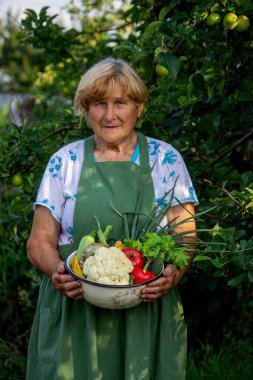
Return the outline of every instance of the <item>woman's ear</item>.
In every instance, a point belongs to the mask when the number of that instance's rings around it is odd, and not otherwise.
[[[137,115],[138,119],[142,114],[144,106],[144,104],[142,103],[140,104],[138,104],[137,107],[138,111]]]

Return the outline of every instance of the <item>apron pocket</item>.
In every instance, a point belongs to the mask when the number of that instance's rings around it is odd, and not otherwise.
[[[60,320],[61,310],[54,310],[44,307],[40,307],[39,328],[39,343],[38,341],[39,346],[40,358],[44,363],[56,363],[57,359],[59,329],[57,328],[59,324]]]

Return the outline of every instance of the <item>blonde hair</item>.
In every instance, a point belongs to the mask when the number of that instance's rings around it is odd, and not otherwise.
[[[120,86],[125,96],[127,96],[137,104],[139,105],[144,103],[148,97],[148,91],[145,85],[138,75],[126,61],[119,59],[107,58],[92,66],[82,77],[77,89],[74,100],[74,107],[82,116],[86,116],[89,109],[90,104],[94,101],[100,100],[112,95],[116,85]]]

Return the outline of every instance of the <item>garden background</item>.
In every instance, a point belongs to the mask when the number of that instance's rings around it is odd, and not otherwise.
[[[89,132],[84,122],[73,112],[72,103],[77,83],[86,69],[99,60],[109,56],[128,60],[144,80],[150,92],[144,115],[138,126],[143,133],[169,142],[181,152],[189,169],[199,200],[198,213],[205,212],[198,218],[199,238],[211,244],[201,248],[200,257],[180,286],[188,329],[188,347],[187,380],[251,380],[253,371],[252,326],[253,299],[252,294],[253,272],[253,101],[253,2],[249,0],[224,0],[217,2],[202,0],[127,0],[115,8],[113,1],[83,1],[77,6],[73,0],[66,7],[72,21],[73,28],[65,28],[50,15],[46,6],[39,13],[29,8],[18,23],[10,12],[0,23],[0,157],[0,212],[1,216],[0,245],[0,296],[1,300],[0,333],[0,379],[25,380],[26,351],[36,303],[41,274],[31,266],[26,257],[26,242],[28,238],[33,214],[32,207],[43,171],[52,153],[67,143],[87,136]],[[229,13],[245,17],[233,18]]]

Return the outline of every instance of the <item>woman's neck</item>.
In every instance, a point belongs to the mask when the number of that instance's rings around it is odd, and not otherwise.
[[[129,137],[119,143],[111,143],[106,142],[101,139],[96,135],[94,137],[94,154],[98,162],[109,161],[129,161],[131,158],[135,149],[137,142],[137,135],[134,130],[129,136]]]

